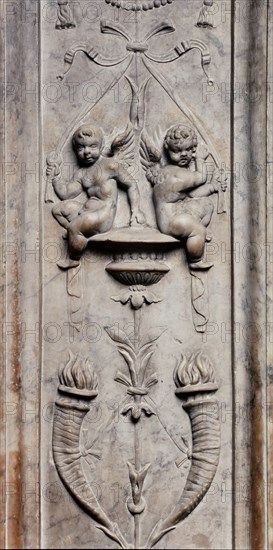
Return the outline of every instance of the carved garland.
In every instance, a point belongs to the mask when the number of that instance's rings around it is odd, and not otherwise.
[[[141,11],[139,10],[147,11],[152,9],[171,4],[175,1],[173,0],[105,0],[107,4],[109,4],[114,7],[121,8],[125,9],[129,11]]]

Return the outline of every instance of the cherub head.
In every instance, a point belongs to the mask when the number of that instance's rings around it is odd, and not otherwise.
[[[72,138],[72,145],[75,152],[80,163],[85,166],[89,166],[94,164],[99,158],[101,154],[102,150],[104,146],[104,139],[103,134],[101,129],[93,125],[90,124],[81,126],[77,129]]]
[[[188,166],[195,154],[197,146],[197,137],[196,133],[192,128],[182,124],[178,124],[170,128],[167,133],[164,140],[164,147],[167,153],[168,158],[172,163],[182,167]]]

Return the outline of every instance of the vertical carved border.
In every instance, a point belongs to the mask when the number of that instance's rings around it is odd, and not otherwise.
[[[266,93],[267,71],[267,38],[268,4],[263,0],[249,0],[239,17],[233,12],[233,35],[234,41],[233,86],[245,84],[248,95],[233,103],[232,110],[232,144],[233,173],[238,166],[240,170],[239,181],[233,176],[232,217],[232,236],[231,248],[238,242],[242,248],[250,243],[255,243],[262,248],[262,252],[248,262],[241,256],[238,263],[233,259],[233,327],[239,326],[240,330],[239,342],[233,335],[233,382],[234,386],[233,457],[233,548],[248,548],[252,550],[263,550],[268,547],[267,508],[267,427],[266,400],[266,322],[266,236],[266,178],[267,108]],[[243,176],[245,168],[256,165],[264,167],[255,181]],[[258,91],[259,99],[251,102],[251,94],[254,90]],[[236,418],[239,405],[244,417]],[[242,8],[241,2],[236,2],[236,8]]]
[[[272,190],[273,182],[273,135],[272,131],[273,125],[273,3],[269,1],[268,10],[268,43],[267,50],[268,54],[267,73],[268,77],[267,98],[267,180],[267,242],[271,245],[268,249],[267,264],[267,321],[269,329],[267,335],[267,341],[268,345],[266,362],[268,369],[267,375],[268,377],[267,406],[268,432],[268,443],[267,447],[268,459],[268,485],[267,489],[268,509],[268,538],[269,546],[273,544],[273,500],[272,496],[273,478],[273,329],[273,233],[273,194]]]
[[[8,258],[3,254],[7,269],[6,276],[1,271],[1,283],[6,283],[6,290],[1,286],[0,305],[3,327],[3,342],[0,353],[5,368],[0,370],[1,395],[3,403],[15,405],[16,415],[8,415],[1,426],[1,474],[7,465],[4,482],[14,484],[20,474],[22,479],[13,487],[15,494],[7,496],[0,512],[1,523],[6,517],[6,527],[0,529],[0,547],[39,548],[39,505],[34,488],[39,481],[39,444],[33,444],[29,453],[30,436],[37,443],[39,439],[39,423],[35,417],[35,409],[39,402],[40,343],[30,334],[25,341],[22,337],[22,319],[31,306],[33,316],[31,321],[41,326],[40,267],[22,263],[19,256]],[[272,75],[272,57],[267,56],[272,46],[272,1],[267,4],[262,0],[250,0],[246,7],[248,13],[238,21],[233,16],[235,41],[233,84],[254,80],[260,84],[263,100],[255,102],[240,101],[232,106],[232,113],[236,117],[231,131],[237,142],[232,152],[234,170],[237,162],[242,166],[250,162],[268,166],[268,187],[265,173],[256,186],[243,180],[237,184],[233,180],[232,221],[234,239],[243,243],[273,243],[272,220],[272,116],[271,89],[267,103],[264,94],[268,74]],[[266,365],[273,365],[271,340],[266,351],[266,329],[258,345],[254,331],[252,341],[241,339],[233,342],[234,390],[234,405],[239,403],[246,413],[247,425],[240,421],[237,425],[234,416],[234,478],[233,496],[234,514],[234,549],[251,548],[255,550],[269,548],[272,537],[267,538],[267,502],[270,503],[269,516],[271,529],[273,529],[273,514],[269,483],[267,492],[267,480],[272,481],[272,472],[267,479],[267,466],[273,466],[272,446],[273,442],[272,425],[267,417],[268,403],[273,402],[272,376],[268,375],[268,387],[266,381]],[[252,322],[254,326],[272,322],[272,258],[264,254],[253,262],[233,263],[233,323],[239,323],[241,328]],[[35,162],[39,160],[39,136],[41,132],[39,120],[39,103],[23,109],[19,99],[15,101],[6,122],[2,94],[0,100],[1,139],[6,128],[7,154],[2,138],[0,145],[0,157],[4,173],[11,142],[18,143],[20,162],[32,161],[30,157],[34,150]],[[36,39],[40,44],[38,3],[31,0],[28,17],[37,18],[31,25],[9,24],[6,34],[7,45],[16,60],[25,59],[25,66],[35,66],[40,54],[33,46]],[[16,176],[7,187],[3,176],[1,180],[1,245],[19,237],[23,241],[29,214],[25,209],[25,203],[20,194],[14,204],[14,212],[8,213],[6,222],[3,215],[6,211],[5,189],[8,197],[18,183]],[[9,63],[4,51],[5,2],[0,2],[0,69],[3,82],[23,82],[33,89],[33,83],[27,82],[23,63]],[[35,189],[35,209],[31,227],[32,236],[41,226],[39,216],[41,200],[39,189]],[[32,119],[29,151],[17,137],[19,129]],[[10,311],[6,311],[6,303],[10,304],[15,314],[12,333],[7,339],[4,322],[9,322]],[[237,482],[240,489],[248,487],[253,503],[244,502],[236,492]],[[28,198],[34,191],[31,177],[24,190]],[[241,199],[239,186],[246,185],[248,201]],[[31,368],[33,382],[30,387],[25,370]],[[21,403],[30,414],[23,423]],[[25,493],[25,503],[22,499],[23,482],[31,493]],[[26,475],[28,457],[31,463],[30,478]],[[246,136],[244,124],[247,119],[251,130]],[[270,43],[266,39],[268,24],[270,28]],[[15,269],[16,264],[20,269],[20,279]],[[266,125],[267,105],[270,117]],[[261,17],[252,16],[257,9]],[[24,287],[25,297],[19,293]],[[266,205],[268,216],[266,232]],[[268,298],[268,309],[266,305],[266,289]],[[19,323],[18,311],[22,316]],[[5,232],[7,220],[9,229]],[[260,208],[260,217],[256,215]]]
[[[13,87],[14,93],[12,100],[8,92],[3,112],[1,105],[1,124],[5,137],[0,146],[4,148],[3,176],[0,184],[4,186],[5,206],[1,203],[2,211],[5,215],[4,227],[1,232],[3,243],[1,254],[5,271],[5,287],[1,289],[1,300],[4,295],[1,306],[2,340],[1,344],[4,361],[1,366],[5,394],[3,404],[5,439],[3,450],[5,457],[5,474],[1,480],[1,509],[4,509],[5,521],[3,548],[39,548],[40,529],[39,482],[39,446],[40,432],[39,409],[40,398],[41,316],[42,311],[40,295],[41,283],[40,259],[33,252],[41,235],[41,172],[38,179],[35,172],[40,163],[40,138],[41,134],[40,113],[40,3],[35,0],[23,0],[14,3],[0,2],[1,21],[5,27],[4,38],[1,30],[1,42],[6,46],[3,55],[4,77],[1,83],[1,101],[8,87]]]
[[[2,251],[6,239],[5,224],[5,185],[3,176],[5,163],[4,144],[5,112],[4,97],[2,92],[0,95],[0,163],[1,169],[0,174],[0,209],[1,213],[0,222],[0,246]],[[6,429],[3,406],[0,406],[0,479],[4,481],[6,468]],[[0,1],[0,79],[1,83],[5,82],[5,30],[4,3]],[[0,348],[0,400],[1,404],[6,403],[5,378],[5,352],[2,336]],[[5,281],[4,262],[1,260],[0,283],[0,307],[1,323],[5,324]],[[5,548],[5,506],[1,503],[0,510],[0,547]]]

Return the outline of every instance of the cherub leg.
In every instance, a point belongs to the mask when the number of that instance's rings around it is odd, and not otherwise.
[[[213,265],[204,263],[202,259],[204,252],[206,237],[206,229],[203,224],[186,213],[185,215],[176,216],[172,223],[172,229],[173,235],[181,239],[186,239],[186,251],[189,264],[192,269],[209,269]]]
[[[70,258],[73,260],[79,261],[83,253],[87,247],[88,242],[88,238],[95,234],[99,232],[99,215],[95,212],[82,214],[75,219],[69,224],[68,233],[68,242]]]
[[[206,241],[209,242],[212,240],[212,233],[209,227],[212,217],[214,209],[214,205],[213,204],[210,200],[206,199],[204,200],[203,211],[201,217],[201,221],[203,225],[207,228],[206,237]]]
[[[213,204],[210,200],[206,199],[204,202],[202,211],[201,220],[202,224],[206,227],[208,227],[211,221],[214,209],[214,205]]]
[[[60,225],[67,229],[69,228],[70,222],[78,216],[78,214],[82,207],[80,203],[70,200],[66,200],[56,204],[52,209],[52,213],[53,215]]]

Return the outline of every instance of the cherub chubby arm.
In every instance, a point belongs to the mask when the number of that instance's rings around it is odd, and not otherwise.
[[[54,189],[58,197],[62,200],[73,199],[77,197],[82,193],[83,189],[80,179],[67,183],[62,182],[59,178],[53,178],[52,182],[53,186]]]
[[[225,172],[221,169],[217,168],[212,175],[211,180],[200,187],[197,188],[188,193],[188,196],[192,198],[197,197],[207,197],[215,193],[225,192],[227,188],[227,178],[223,172]]]
[[[199,145],[198,147],[195,161],[196,165],[196,170],[197,171],[193,172],[193,176],[195,176],[195,181],[193,187],[198,187],[202,185],[203,186],[207,181],[208,174],[207,170],[207,166],[205,160],[208,156],[208,151],[206,147],[202,145]]]
[[[132,176],[122,162],[116,162],[115,173],[116,171],[116,180],[119,186],[127,192],[131,213],[131,225],[135,223],[140,224],[145,224],[145,219],[144,215],[140,209],[140,196],[138,187],[137,182]]]
[[[46,172],[47,177],[51,178],[52,183],[54,190],[58,197],[62,200],[73,199],[79,196],[83,190],[82,184],[81,182],[81,178],[79,177],[74,181],[67,183],[62,181],[60,171],[57,175],[54,170],[54,166],[48,165]]]

